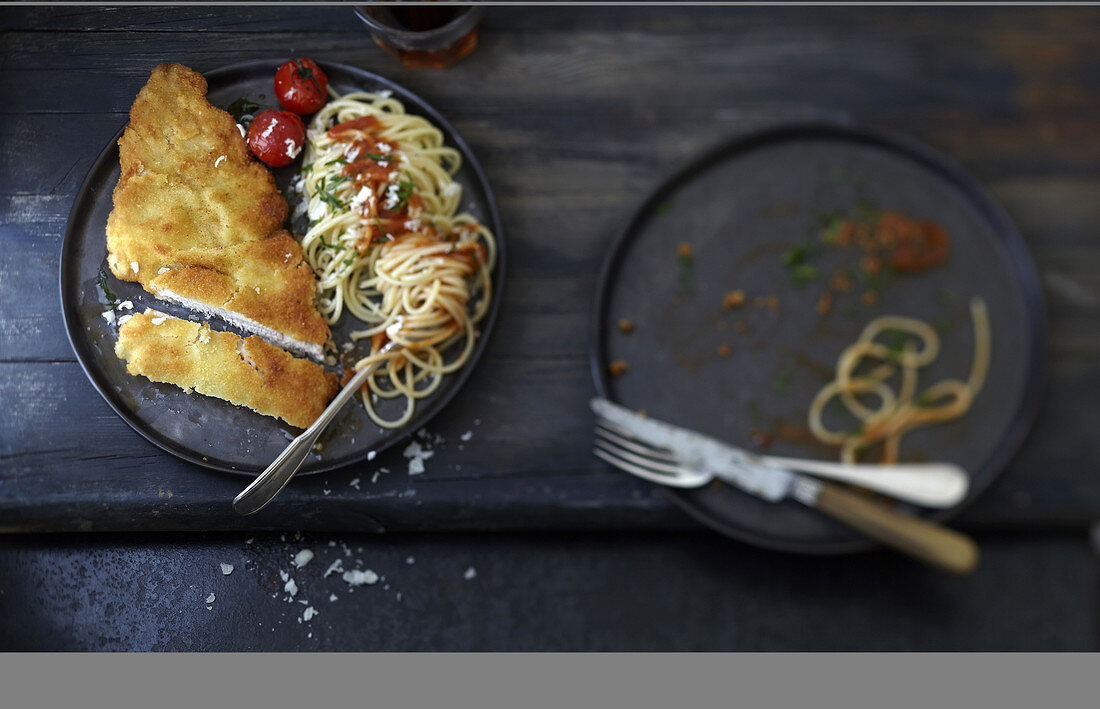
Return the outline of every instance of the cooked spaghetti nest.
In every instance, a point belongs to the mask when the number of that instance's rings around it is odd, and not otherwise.
[[[477,334],[475,325],[486,315],[491,299],[491,271],[497,255],[494,235],[471,214],[457,213],[463,190],[452,178],[461,166],[461,153],[445,145],[443,133],[426,119],[405,113],[404,105],[387,92],[334,94],[331,99],[310,121],[299,189],[311,223],[301,243],[318,279],[318,308],[332,325],[347,311],[367,326],[351,333],[352,340],[371,339],[371,354],[355,363],[356,370],[379,360],[383,363],[369,379],[362,397],[369,416],[381,427],[395,428],[406,424],[413,415],[416,401],[436,391],[444,375],[463,366],[472,352]],[[397,419],[383,419],[374,408],[377,399],[406,398],[405,412]],[[391,339],[401,346],[379,352]]]
[[[883,446],[883,463],[898,462],[900,441],[905,433],[916,428],[959,418],[969,410],[987,375],[991,351],[991,334],[988,314],[984,301],[976,298],[969,303],[974,331],[974,351],[970,374],[966,381],[951,379],[939,381],[917,394],[918,370],[934,361],[940,350],[939,338],[934,328],[921,320],[897,316],[885,316],[874,319],[865,327],[857,341],[842,352],[836,366],[835,379],[827,384],[817,393],[809,409],[808,420],[810,431],[820,442],[841,446],[841,461],[853,464],[861,452],[880,442]],[[844,432],[827,429],[822,419],[827,404],[836,397],[861,424],[856,430]],[[885,332],[896,332],[908,340],[901,349],[889,348],[878,339]],[[856,370],[867,361],[878,364],[865,374],[857,374]],[[897,391],[887,381],[900,370],[900,384]],[[878,401],[877,407],[864,403],[868,397]]]

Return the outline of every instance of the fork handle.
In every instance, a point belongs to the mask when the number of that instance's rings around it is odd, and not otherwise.
[[[929,564],[958,575],[967,575],[975,569],[979,556],[978,548],[970,537],[932,522],[902,513],[883,503],[835,485],[803,478],[798,482],[802,490],[794,495],[801,501],[889,546]]]
[[[257,478],[235,497],[232,504],[235,511],[243,516],[253,514],[264,508],[289,482],[308,456],[315,442],[326,427],[380,365],[383,361],[377,360],[358,372],[336,396],[308,429],[294,439],[274,461]],[[378,352],[385,352],[395,348],[398,342],[391,341]]]

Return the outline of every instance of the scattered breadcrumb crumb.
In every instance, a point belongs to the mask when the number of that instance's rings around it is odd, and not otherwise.
[[[722,307],[727,310],[741,307],[745,305],[747,299],[744,290],[727,291],[723,296],[722,303]]]
[[[635,329],[635,324],[630,320],[623,318],[618,322],[620,330],[625,334],[631,334]]]
[[[833,275],[830,282],[830,289],[841,292],[849,292],[853,290],[854,286],[852,279],[848,275],[846,271],[842,269],[838,269]]]
[[[778,314],[779,302],[776,295],[772,294],[773,295],[762,296],[758,296],[753,299],[753,305],[757,307],[761,307],[769,309],[774,314]]]
[[[832,291],[825,290],[827,291],[822,292],[819,298],[816,306],[816,310],[819,315],[823,316],[831,312],[833,301]]]
[[[718,346],[717,351],[719,355],[723,357],[727,357],[731,354],[732,350],[731,346],[727,343],[723,343]]]
[[[677,252],[680,257],[687,258],[691,257],[693,255],[693,251],[691,245],[685,242],[683,242],[678,245]]]
[[[861,297],[861,302],[865,305],[869,306],[877,303],[879,296],[878,292],[873,290],[869,291],[865,291]]]
[[[629,367],[628,363],[624,360],[615,360],[610,363],[608,367],[608,371],[611,376],[616,377],[625,373]]]

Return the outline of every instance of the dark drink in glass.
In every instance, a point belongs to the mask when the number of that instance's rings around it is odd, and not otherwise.
[[[382,4],[354,5],[355,12],[369,28],[377,44],[400,60],[406,68],[447,68],[471,52],[477,46],[477,30],[484,8],[468,5],[457,5],[439,2],[427,4]]]

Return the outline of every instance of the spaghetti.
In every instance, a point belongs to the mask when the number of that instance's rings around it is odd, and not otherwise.
[[[987,308],[980,298],[970,302],[975,337],[974,354],[969,378],[965,381],[951,379],[938,382],[916,395],[918,370],[935,360],[939,352],[939,338],[934,328],[920,320],[896,316],[885,316],[874,319],[866,326],[857,341],[843,351],[837,363],[835,379],[820,390],[811,404],[808,416],[809,429],[820,442],[841,446],[841,461],[853,464],[861,452],[878,443],[883,443],[883,463],[898,462],[901,436],[916,428],[959,418],[969,410],[987,375],[991,350],[991,335]],[[827,404],[836,397],[861,424],[856,430],[844,432],[827,429],[822,419]],[[878,339],[885,332],[897,333],[908,340],[901,348],[890,348]],[[865,374],[857,375],[856,370],[867,360],[880,363]],[[896,393],[887,381],[900,370],[900,385]],[[868,396],[878,400],[877,408],[864,403]]]
[[[367,326],[350,334],[353,340],[370,339],[372,353],[355,363],[356,370],[381,359],[384,363],[369,380],[362,396],[368,414],[380,427],[397,428],[411,420],[416,401],[434,392],[446,374],[460,368],[472,354],[477,324],[488,310],[496,251],[494,235],[471,215],[457,213],[463,190],[453,179],[462,162],[458,151],[444,145],[442,132],[423,117],[406,114],[402,103],[385,92],[338,95],[331,91],[332,99],[314,117],[309,126],[300,186],[305,196],[300,209],[309,214],[310,225],[301,243],[318,278],[318,307],[331,325],[347,311]],[[406,398],[405,412],[397,419],[385,419],[374,409],[377,399]],[[401,346],[379,352],[391,339]]]

